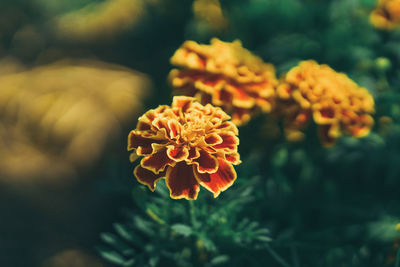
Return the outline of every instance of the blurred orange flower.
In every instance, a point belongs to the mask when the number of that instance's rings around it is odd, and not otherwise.
[[[370,21],[373,26],[379,29],[386,30],[392,30],[400,25],[400,0],[379,0],[376,8],[371,12],[370,17]]]
[[[274,67],[271,64],[265,63],[259,57],[255,56],[249,51],[242,47],[241,41],[237,40],[231,43],[221,41],[215,38],[213,38],[210,45],[197,44],[195,41],[186,41],[175,53],[171,59],[171,63],[176,66],[183,68],[181,69],[174,69],[170,72],[169,77],[170,82],[177,93],[190,96],[194,96],[200,100],[202,104],[210,103],[216,106],[220,106],[227,112],[232,114],[232,120],[237,126],[248,122],[253,114],[261,110],[265,112],[270,112],[274,104],[275,90],[277,83]]]
[[[334,144],[337,138],[341,136],[343,132],[357,138],[365,136],[370,132],[374,122],[370,114],[374,113],[374,101],[372,96],[365,88],[361,88],[346,75],[335,71],[327,65],[320,65],[316,62],[311,60],[301,62],[298,66],[291,69],[283,79],[282,83],[278,86],[277,93],[281,101],[280,108],[286,117],[285,124],[285,131],[288,139],[295,139],[302,136],[300,130],[304,128],[312,118],[318,126],[319,135],[323,144],[328,146]]]
[[[213,30],[218,31],[225,29],[228,25],[228,20],[224,17],[220,2],[219,0],[195,0],[193,3],[192,9],[195,17],[198,23],[204,23]]]
[[[96,164],[103,155],[107,148],[112,146],[121,136],[122,129],[126,124],[139,116],[143,110],[142,102],[151,90],[151,83],[147,76],[120,66],[95,60],[78,60],[66,59],[50,64],[27,69],[23,65],[12,59],[0,60],[0,181],[8,184],[17,183],[44,185],[38,181],[47,181],[51,184],[69,182],[78,177],[81,170],[87,170]]]
[[[215,197],[232,185],[237,175],[232,165],[241,163],[237,148],[239,141],[237,127],[229,121],[230,117],[220,109],[208,104],[204,106],[196,102],[194,98],[182,96],[175,96],[171,107],[164,105],[146,112],[138,121],[136,129],[130,132],[128,139],[128,151],[134,151],[131,155],[131,162],[139,156],[144,156],[139,165],[135,168],[134,173],[139,183],[147,185],[153,192],[159,179],[166,178],[166,183],[170,191],[170,197],[176,199],[185,198],[191,200],[197,199],[199,184],[214,193]]]
[[[51,20],[51,26],[55,31],[56,35],[62,40],[78,42],[89,42],[109,41],[133,28],[146,14],[146,2],[143,0],[105,0],[89,4],[82,8],[68,13],[59,15],[53,20]]]

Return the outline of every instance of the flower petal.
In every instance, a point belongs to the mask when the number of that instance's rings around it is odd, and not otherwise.
[[[222,159],[218,159],[219,166],[217,172],[211,174],[207,173],[201,173],[197,172],[195,168],[194,169],[196,178],[198,179],[199,183],[203,186],[208,190],[214,193],[214,197],[216,197],[223,191],[230,187],[233,183],[237,177],[236,171],[234,170],[233,166]]]
[[[165,148],[161,149],[157,152],[142,159],[141,164],[142,167],[154,172],[154,173],[158,174],[159,172],[164,170],[167,165],[173,166],[175,163],[175,161],[169,158],[167,154],[167,149]]]
[[[235,151],[239,143],[239,139],[233,134],[229,133],[219,133],[219,135],[222,139],[223,140],[222,143],[218,144],[213,146],[213,148],[218,149],[223,149],[231,151]]]
[[[205,140],[204,140],[207,145],[214,145],[221,144],[223,141],[222,136],[221,138],[218,134],[214,133],[212,133],[210,134],[206,136],[205,135]]]
[[[219,129],[223,131],[233,132],[236,135],[238,135],[238,130],[235,124],[229,121],[227,121],[220,124],[221,125],[216,126],[216,129]]]
[[[177,162],[182,161],[187,159],[189,155],[189,149],[188,151],[187,147],[180,147],[172,145],[168,145],[170,146],[167,146],[167,155],[170,159],[175,161]]]
[[[151,145],[154,143],[159,144],[168,142],[166,141],[162,133],[157,132],[157,134],[150,134],[146,132],[135,131],[131,131],[128,137],[128,145],[127,147],[128,151],[135,149],[137,149],[137,154],[140,155],[146,155],[150,154],[154,151],[153,150]]]
[[[195,200],[197,197],[200,188],[197,180],[194,175],[192,166],[188,165],[184,162],[180,162],[173,167],[168,167],[166,174],[166,184],[170,191],[170,197],[175,199],[179,199],[184,198],[190,200]]]
[[[194,98],[185,96],[176,96],[173,98],[172,107],[175,108],[181,108],[183,113],[189,108],[191,104],[194,100]]]
[[[255,106],[255,100],[244,91],[241,87],[233,85],[229,85],[225,88],[229,89],[229,90],[234,96],[232,100],[232,104],[236,107],[240,108],[249,109]]]
[[[235,107],[232,112],[232,122],[238,126],[246,124],[251,118],[252,110],[250,109],[237,108]]]
[[[146,169],[139,165],[135,168],[134,173],[134,174],[138,181],[143,184],[147,186],[148,186],[151,191],[154,191],[156,186],[157,181],[165,176],[165,172],[162,172],[158,174],[154,174],[153,172]]]
[[[202,149],[199,150],[200,154],[200,157],[194,160],[193,161],[196,166],[197,164],[197,171],[200,173],[213,173],[217,171],[218,167],[218,160],[213,156],[209,153]]]
[[[191,160],[199,158],[200,156],[199,148],[195,147],[191,147],[189,150],[188,160]]]
[[[139,157],[136,152],[132,152],[129,157],[130,162],[132,162],[136,161]]]
[[[232,164],[236,165],[241,163],[240,157],[239,153],[235,152],[230,154],[225,154],[225,157],[226,161]]]
[[[169,120],[168,122],[168,126],[170,130],[169,132],[169,136],[171,139],[175,138],[180,134],[181,128],[181,124],[176,120]]]
[[[334,145],[336,142],[336,140],[341,134],[338,124],[333,124],[329,125],[319,125],[318,130],[318,135],[322,143],[325,147],[329,147]]]

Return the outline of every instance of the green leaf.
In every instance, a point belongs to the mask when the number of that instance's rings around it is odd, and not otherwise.
[[[134,266],[135,262],[135,260],[133,259],[131,259],[127,261],[122,265],[125,267],[129,267]]]
[[[181,224],[175,224],[171,226],[172,230],[186,237],[192,234],[193,232],[191,227],[187,225]]]
[[[227,263],[229,260],[229,256],[227,255],[220,255],[218,256],[213,258],[210,262],[211,265],[217,265]]]
[[[153,267],[157,266],[159,262],[159,257],[151,257],[149,261],[149,265]]]
[[[131,241],[132,241],[132,236],[127,228],[123,225],[118,223],[114,223],[113,226],[115,230],[120,236],[126,240]]]
[[[100,251],[101,256],[110,262],[119,265],[123,265],[127,262],[121,255],[114,251]]]
[[[114,245],[118,243],[118,238],[114,235],[110,233],[101,233],[100,236],[101,239],[105,242],[111,245]]]
[[[272,240],[272,238],[265,236],[259,236],[256,238],[260,241],[265,242],[271,242]]]

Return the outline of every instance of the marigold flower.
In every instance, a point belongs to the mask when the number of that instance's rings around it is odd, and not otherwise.
[[[374,113],[374,102],[373,98],[365,88],[361,88],[346,75],[335,71],[327,65],[320,65],[316,62],[311,60],[301,62],[298,66],[291,69],[283,79],[282,83],[278,86],[277,93],[282,103],[280,106],[282,111],[286,117],[285,125],[286,135],[293,136],[297,132],[305,128],[308,123],[312,119],[318,126],[319,135],[324,145],[333,145],[336,139],[341,136],[343,132],[357,138],[365,136],[369,133],[374,121],[370,114]]]
[[[258,57],[251,54],[251,52],[242,47],[241,41],[237,40],[231,43],[221,41],[215,38],[213,38],[210,45],[197,44],[195,41],[186,41],[175,53],[171,59],[171,63],[183,69],[174,69],[170,72],[169,77],[170,82],[178,93],[198,98],[203,104],[210,103],[216,106],[220,106],[227,112],[232,114],[232,120],[235,124],[240,125],[249,121],[252,115],[260,110],[266,112],[270,112],[273,106],[277,81],[274,68],[271,64],[265,63]]]
[[[131,162],[140,156],[144,156],[139,165],[135,168],[134,173],[138,181],[154,191],[158,180],[165,177],[171,198],[178,199],[182,198],[191,199],[196,199],[199,191],[199,184],[214,193],[215,198],[223,191],[232,185],[237,176],[232,164],[236,165],[241,162],[237,149],[239,143],[237,127],[229,121],[230,117],[222,110],[209,104],[204,106],[197,102],[191,97],[175,96],[171,107],[163,105],[149,111],[139,118],[136,129],[130,132],[128,139],[128,151],[133,151],[131,155]]]
[[[373,26],[379,29],[386,30],[391,30],[395,28],[400,25],[400,0],[379,0],[376,9],[373,10],[370,15],[370,21]]]

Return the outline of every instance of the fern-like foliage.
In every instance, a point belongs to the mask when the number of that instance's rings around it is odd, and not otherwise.
[[[218,199],[214,199],[206,192],[201,192],[197,201],[176,200],[170,199],[168,190],[164,182],[159,182],[155,193],[151,193],[148,189],[142,186],[136,187],[132,193],[135,206],[131,209],[125,210],[125,222],[113,224],[113,233],[101,233],[103,245],[98,247],[100,254],[107,260],[117,266],[216,266],[227,263],[247,261],[246,250],[262,250],[268,247],[270,241],[269,230],[251,218],[242,216],[247,209],[246,216],[254,198],[253,187],[236,185],[230,190],[222,194]]]

